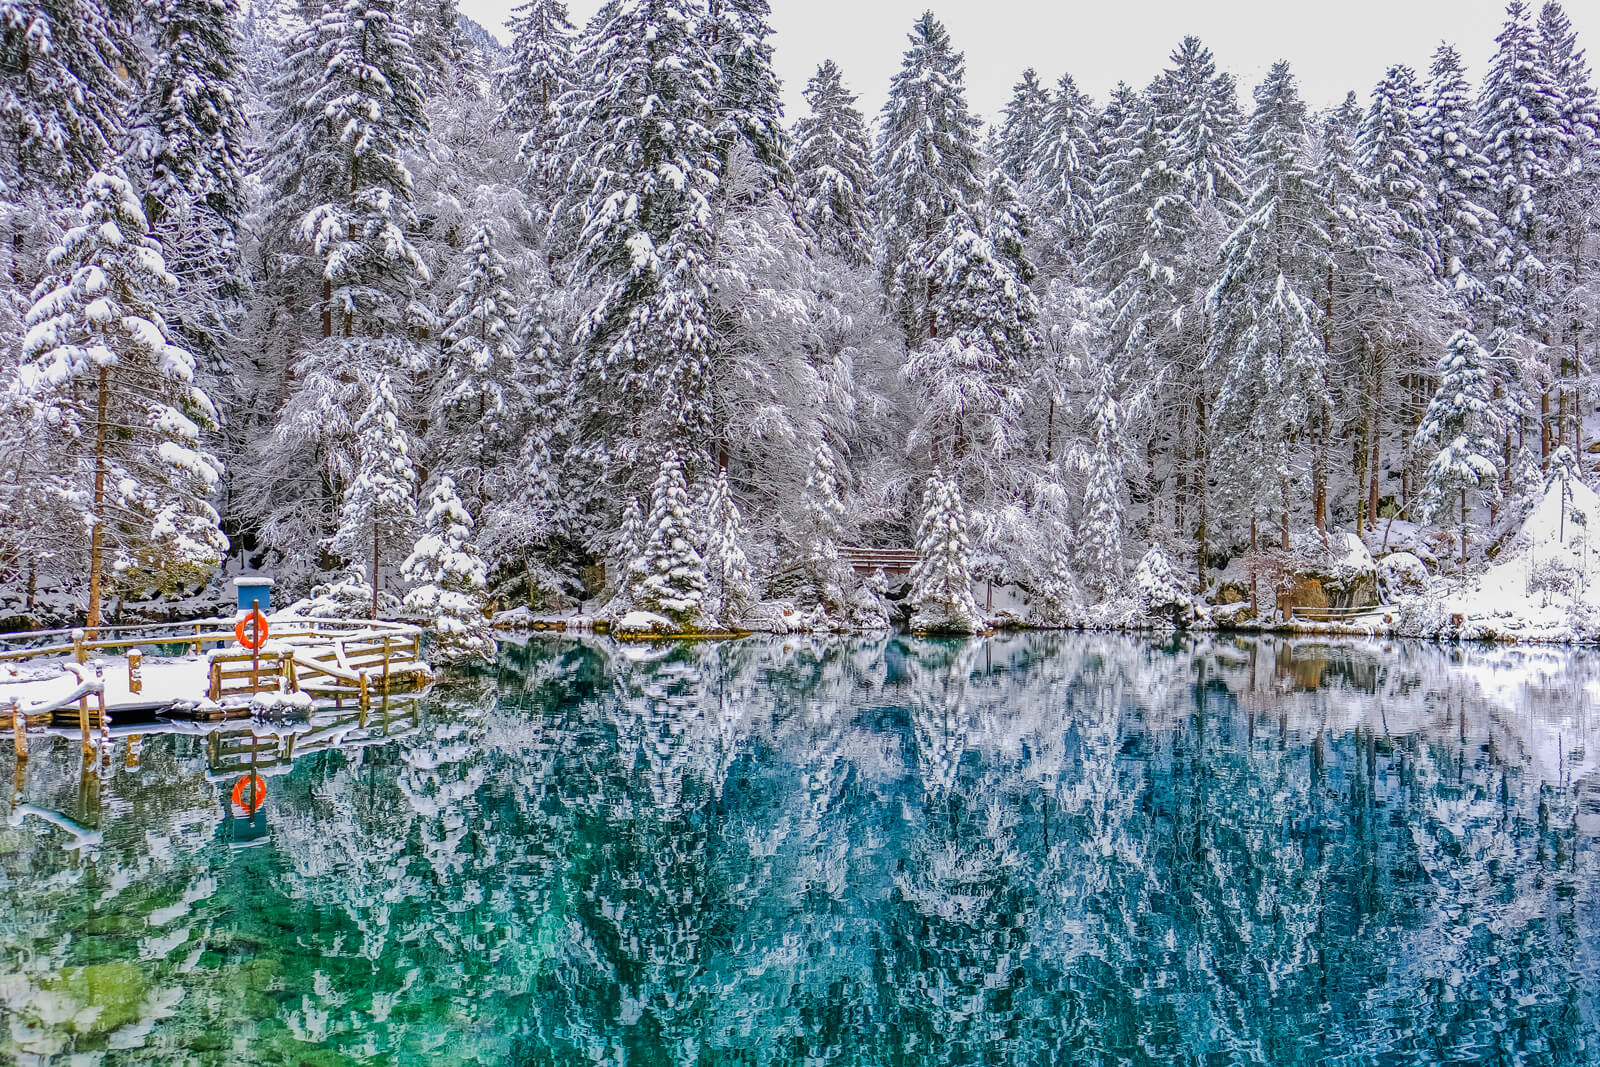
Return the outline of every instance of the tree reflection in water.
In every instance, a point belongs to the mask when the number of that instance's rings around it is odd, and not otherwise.
[[[83,775],[68,742],[37,741],[0,853],[10,904],[0,915],[0,1059],[45,1063],[77,1053],[99,1063],[600,1063],[1569,1064],[1599,1061],[1595,832],[1600,821],[1593,655],[1566,651],[1217,639],[1159,645],[1119,636],[1032,635],[960,641],[795,638],[627,648],[601,640],[504,644],[495,666],[431,695],[414,730],[305,755],[270,782],[262,841],[230,845],[200,737],[147,736],[139,766]],[[98,823],[103,840],[78,837],[33,809]]]

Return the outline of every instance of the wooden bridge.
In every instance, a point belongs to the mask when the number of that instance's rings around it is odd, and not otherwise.
[[[908,574],[920,559],[919,553],[914,549],[884,548],[845,546],[838,549],[841,559],[850,564],[857,574],[870,574],[880,569],[887,574]]]

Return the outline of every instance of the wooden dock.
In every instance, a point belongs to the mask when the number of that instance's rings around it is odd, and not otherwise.
[[[17,730],[42,727],[80,730],[87,749],[93,733],[107,729],[107,723],[126,715],[206,722],[246,718],[264,707],[263,697],[278,696],[364,708],[377,696],[420,690],[432,681],[432,671],[421,657],[420,627],[387,621],[290,617],[273,620],[266,645],[255,652],[238,647],[232,619],[210,619],[191,622],[0,634],[0,668],[10,668],[15,677],[0,677],[0,711],[9,711]],[[39,671],[59,671],[40,681]]]

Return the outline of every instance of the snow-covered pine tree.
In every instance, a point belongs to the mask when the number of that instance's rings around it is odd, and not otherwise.
[[[568,187],[583,191],[585,227],[581,240],[578,280],[602,293],[578,330],[572,376],[579,449],[590,462],[623,478],[644,473],[642,457],[658,453],[664,441],[693,449],[707,449],[712,430],[708,264],[711,256],[711,200],[718,185],[719,147],[715,134],[720,76],[704,34],[704,11],[691,0],[618,0],[586,40],[580,67],[608,75],[572,94],[563,112],[572,118],[562,148],[575,159]]]
[[[409,329],[412,298],[429,273],[413,241],[412,181],[401,154],[419,146],[426,133],[420,75],[412,54],[410,32],[391,0],[328,0],[319,17],[296,37],[286,71],[275,87],[280,109],[274,129],[267,173],[278,194],[269,225],[300,243],[285,250],[287,258],[310,252],[308,265],[319,290],[301,305],[321,309],[321,337],[391,336]]]
[[[1051,100],[1048,91],[1041,85],[1034,68],[1028,68],[1013,88],[1012,97],[1003,110],[1001,124],[996,136],[996,150],[993,162],[1015,185],[1031,187],[1035,167],[1050,125]]]
[[[719,145],[720,172],[727,176],[735,170],[733,155],[741,147],[748,150],[763,177],[747,189],[724,188],[724,194],[743,195],[747,201],[757,200],[776,187],[787,185],[792,177],[789,162],[788,134],[782,119],[781,89],[772,65],[770,6],[767,0],[707,0],[707,21],[705,31],[711,40],[712,58],[720,74],[715,106],[718,121],[713,133]]]
[[[951,217],[974,209],[980,196],[978,121],[968,110],[964,87],[965,57],[953,49],[947,29],[928,12],[915,22],[900,70],[893,77],[882,115],[876,161],[877,181],[873,202],[880,229],[877,261],[889,299],[902,326],[909,349],[919,345],[933,333],[934,262],[949,242]]]
[[[1372,190],[1385,209],[1385,219],[1391,230],[1388,245],[1399,253],[1425,262],[1435,274],[1442,273],[1437,240],[1429,221],[1436,215],[1428,174],[1429,157],[1417,127],[1419,106],[1415,72],[1405,65],[1391,65],[1372,93],[1371,102],[1361,129],[1359,144],[1364,171],[1372,184]]]
[[[1498,256],[1489,281],[1498,325],[1513,329],[1540,341],[1549,333],[1552,302],[1548,258],[1556,186],[1565,149],[1562,93],[1541,56],[1526,2],[1511,0],[1485,81],[1480,104],[1481,119],[1495,200],[1491,207],[1500,223],[1494,238]]]
[[[1501,450],[1500,437],[1506,427],[1496,407],[1489,355],[1469,330],[1460,330],[1452,337],[1438,363],[1439,384],[1417,430],[1417,446],[1436,450],[1427,468],[1424,498],[1424,522],[1441,516],[1459,521],[1461,564],[1466,564],[1469,533],[1469,498],[1475,493],[1497,498]]]
[[[121,147],[133,85],[141,84],[143,48],[133,33],[134,5],[98,3],[70,3],[65,0],[8,0],[0,14],[0,55],[7,57],[0,67],[0,105],[7,117],[8,134],[0,142],[0,194],[10,201],[36,189],[64,193],[81,187],[95,170],[109,163]]]
[[[581,516],[563,490],[565,482],[580,483],[585,476],[577,467],[568,468],[573,422],[568,404],[570,367],[557,333],[564,332],[554,313],[554,294],[546,280],[534,286],[517,318],[514,384],[507,387],[524,407],[514,430],[522,435],[515,461],[499,463],[491,482],[494,505],[483,524],[485,549],[493,555],[524,552],[548,542],[552,534],[563,533],[583,537],[575,522]]]
[[[486,567],[473,540],[474,523],[449,477],[440,477],[432,488],[422,523],[424,529],[401,568],[401,575],[412,587],[404,598],[404,614],[430,629],[434,637],[430,655],[446,660],[494,658],[495,642],[486,615]]]
[[[922,514],[917,540],[918,559],[911,572],[911,629],[915,632],[976,634],[985,628],[985,620],[973,596],[966,511],[956,482],[935,470],[929,477],[923,493]]]
[[[573,74],[574,32],[564,0],[527,0],[515,8],[506,23],[511,35],[508,64],[498,72],[502,103],[497,122],[518,138],[520,158],[527,164],[535,193],[547,190],[555,180],[555,151],[559,138],[559,101],[569,88]]]
[[[1164,615],[1176,626],[1183,626],[1192,607],[1192,598],[1179,577],[1170,557],[1162,545],[1152,545],[1141,559],[1136,571],[1134,581],[1142,610],[1146,616],[1154,618]]]
[[[1151,380],[1164,369],[1157,349],[1169,343],[1180,318],[1178,311],[1195,287],[1188,241],[1195,228],[1195,204],[1181,170],[1168,157],[1175,144],[1163,129],[1162,117],[1151,106],[1128,111],[1115,139],[1105,147],[1100,185],[1097,189],[1096,226],[1089,244],[1087,259],[1116,310],[1111,325],[1113,347],[1144,380]]]
[[[1588,379],[1583,353],[1594,334],[1594,242],[1600,231],[1600,111],[1589,65],[1570,20],[1560,4],[1551,0],[1542,6],[1537,25],[1538,46],[1543,62],[1560,94],[1562,153],[1557,163],[1559,179],[1547,206],[1552,219],[1547,260],[1552,304],[1552,370],[1556,385],[1554,438],[1580,449],[1583,432],[1580,396]]]
[[[423,98],[465,94],[477,95],[483,72],[480,68],[477,48],[466,34],[455,0],[400,0],[398,12],[410,32],[412,53],[421,81],[417,89]]]
[[[1499,225],[1490,204],[1493,198],[1489,161],[1482,151],[1483,141],[1459,52],[1444,43],[1434,52],[1420,128],[1422,147],[1427,156],[1433,215],[1431,225],[1438,248],[1438,262],[1441,280],[1470,303],[1484,296],[1486,272],[1492,269],[1495,255],[1494,235]]]
[[[1052,258],[1075,265],[1084,252],[1094,224],[1094,176],[1097,170],[1096,143],[1093,133],[1096,119],[1092,100],[1078,89],[1070,74],[1064,74],[1058,83],[1031,170],[1030,198],[1037,204],[1045,228],[1044,243],[1052,250]]]
[[[817,603],[830,612],[841,612],[846,604],[848,579],[851,573],[839,554],[839,543],[842,538],[845,509],[839,488],[837,467],[826,441],[819,441],[814,449],[802,492],[802,512],[799,533],[802,566]]]
[[[1235,214],[1247,198],[1239,138],[1244,123],[1233,75],[1217,70],[1213,54],[1196,36],[1186,36],[1169,58],[1169,63],[1152,88],[1152,101],[1168,145],[1164,155],[1196,208],[1213,201],[1221,203],[1226,214]]]
[[[144,208],[180,287],[168,321],[196,357],[202,376],[215,383],[229,382],[237,357],[231,350],[249,279],[237,238],[246,203],[244,170],[251,133],[244,107],[246,95],[235,29],[239,9],[233,0],[159,0],[146,7],[156,34],[155,64],[142,101],[141,126],[132,153],[142,162],[146,180]]]
[[[248,129],[235,28],[238,16],[237,0],[157,0],[146,7],[156,31],[155,59],[143,106],[144,135],[139,150],[151,170],[146,212],[154,220],[181,197],[196,201],[219,224],[219,236],[231,241],[244,209],[242,182]],[[238,285],[233,278],[214,279]]]
[[[176,344],[161,315],[162,303],[178,283],[167,269],[132,185],[121,172],[97,172],[88,179],[84,204],[48,259],[50,273],[35,291],[15,389],[39,420],[38,451],[12,478],[39,479],[39,495],[62,520],[55,527],[44,517],[33,526],[40,535],[62,538],[46,550],[75,559],[86,545],[87,617],[89,627],[98,625],[110,581],[134,590],[179,587],[210,576],[228,547],[210,500],[223,468],[201,442],[201,429],[215,426],[217,413],[210,398],[195,383],[194,356]]]
[[[824,249],[835,253],[853,266],[863,266],[870,262],[874,238],[874,222],[871,212],[872,174],[869,144],[864,119],[854,105],[857,98],[844,87],[840,70],[831,60],[824,61],[808,83],[804,94],[811,112],[796,122],[794,163],[795,193],[802,215]]]
[[[1276,63],[1256,92],[1249,130],[1252,195],[1242,222],[1222,247],[1222,273],[1208,296],[1213,325],[1206,364],[1221,378],[1211,418],[1227,453],[1228,485],[1249,508],[1254,546],[1255,520],[1275,499],[1281,524],[1281,543],[1287,548],[1300,468],[1309,465],[1312,474],[1313,518],[1319,530],[1325,527],[1326,452],[1334,417],[1326,384],[1325,350],[1314,332],[1315,305],[1309,298],[1329,264],[1330,204],[1307,161],[1306,111],[1287,63]],[[1296,460],[1303,449],[1310,452],[1308,464]]]
[[[383,560],[407,551],[412,545],[412,529],[415,519],[414,495],[416,478],[390,379],[381,374],[368,382],[369,403],[355,427],[359,450],[359,466],[354,478],[344,487],[338,528],[328,547],[345,561],[366,561],[369,565],[368,575],[372,588],[371,616],[377,619]]]
[[[1100,369],[1090,418],[1093,429],[1093,443],[1088,455],[1088,474],[1085,484],[1078,550],[1084,573],[1102,599],[1112,597],[1120,586],[1124,572],[1123,537],[1124,509],[1122,473],[1126,451],[1122,407],[1118,399],[1116,382],[1111,367]]]
[[[446,471],[467,486],[471,505],[481,513],[488,502],[490,465],[520,429],[529,404],[515,370],[514,335],[518,318],[516,298],[507,283],[506,264],[489,225],[480,222],[465,253],[463,277],[457,287],[457,297],[444,314],[445,326],[440,336],[443,348],[435,378],[429,453],[434,469]]]
[[[931,336],[910,353],[903,374],[921,399],[907,447],[945,468],[950,478],[971,489],[1002,480],[1006,454],[1019,447],[1024,370],[1039,344],[1038,311],[1030,287],[1001,259],[989,237],[964,210],[950,217],[943,245],[926,274],[937,297],[932,309]]]
[[[696,523],[690,503],[681,457],[675,448],[667,449],[652,488],[650,513],[645,523],[643,548],[638,563],[630,568],[634,581],[629,600],[640,608],[669,619],[682,633],[700,629],[706,622],[707,575],[705,561],[693,543]]]
[[[756,590],[744,550],[745,532],[739,509],[733,497],[726,470],[719,468],[710,488],[704,510],[703,523],[706,535],[705,557],[708,592],[707,613],[721,621],[726,626],[737,627],[756,602]]]

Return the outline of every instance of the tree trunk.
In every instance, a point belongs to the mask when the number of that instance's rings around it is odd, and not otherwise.
[[[102,576],[103,566],[106,485],[108,470],[106,453],[109,424],[109,366],[102,365],[99,371],[96,404],[96,431],[94,457],[95,466],[92,510],[87,617],[88,639],[96,639],[95,629],[101,621],[103,590]]]
[[[1205,432],[1205,405],[1202,391],[1197,390],[1195,396],[1196,434],[1196,452],[1197,466],[1195,478],[1195,487],[1197,518],[1196,533],[1196,577],[1203,584],[1209,555],[1207,541],[1208,461]]]
[[[1281,548],[1286,552],[1291,548],[1290,527],[1290,499],[1289,484],[1287,478],[1280,478],[1280,485],[1282,504],[1281,531]]]
[[[331,338],[333,332],[332,281],[324,277],[322,289],[322,320],[321,325],[322,337],[326,339]]]
[[[1467,538],[1468,534],[1467,513],[1467,494],[1464,487],[1460,494],[1461,539],[1460,554],[1460,563],[1462,571],[1466,570],[1467,556]]]
[[[1327,461],[1328,442],[1330,435],[1331,413],[1324,404],[1320,413],[1313,465],[1313,507],[1315,524],[1320,537],[1325,543],[1327,538]]]
[[[375,522],[373,536],[372,572],[371,577],[372,586],[371,619],[378,620],[378,602],[380,551],[380,539],[379,524]]]

